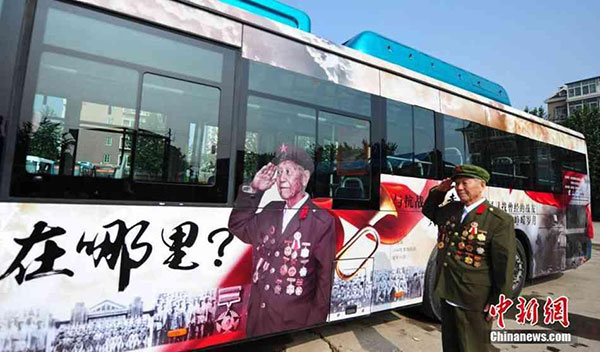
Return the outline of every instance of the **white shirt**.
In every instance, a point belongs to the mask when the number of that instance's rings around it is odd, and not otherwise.
[[[487,199],[483,198],[478,201],[468,206],[464,206],[463,212],[461,218],[461,224],[469,213],[481,204]]]
[[[304,197],[292,208],[288,208],[287,203],[285,205],[283,211],[282,232],[283,233],[291,220],[302,206],[308,199],[309,197],[308,193],[305,193]]]

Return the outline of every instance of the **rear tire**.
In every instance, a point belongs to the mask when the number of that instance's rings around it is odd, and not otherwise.
[[[424,314],[433,320],[441,322],[441,302],[439,298],[434,295],[435,288],[436,272],[437,266],[436,259],[438,250],[436,246],[432,252],[429,259],[425,274],[425,278],[422,309]]]
[[[513,281],[512,285],[513,295],[512,293],[513,298],[517,297],[520,293],[525,284],[527,278],[528,266],[527,255],[524,247],[520,240],[516,239],[516,244],[515,265],[513,273]]]

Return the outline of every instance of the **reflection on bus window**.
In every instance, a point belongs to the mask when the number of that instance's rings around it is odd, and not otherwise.
[[[316,125],[316,113],[314,109],[254,96],[250,96],[248,100],[247,111],[243,178],[245,184],[250,183],[255,173],[263,166],[272,161],[275,156],[274,152],[283,144],[290,145],[306,150],[310,156],[314,156]]]
[[[317,195],[345,199],[369,199],[370,185],[370,122],[336,114],[321,112],[319,116],[318,130],[319,144],[319,162],[317,168]]]
[[[146,74],[144,78],[138,137],[136,143],[134,179],[140,180],[195,183],[214,185],[216,173],[216,161],[218,138],[218,119],[220,91],[216,88],[150,74]]]

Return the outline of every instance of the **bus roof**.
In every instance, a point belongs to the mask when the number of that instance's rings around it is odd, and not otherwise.
[[[302,11],[274,0],[220,0],[223,2],[243,9],[250,12],[290,26],[306,32],[311,32],[311,23],[310,18],[306,13]]]
[[[412,48],[373,32],[369,31],[365,31],[347,41],[344,45],[365,53],[407,68],[425,75],[489,98],[509,106],[511,105],[507,92],[502,86],[489,80]]]

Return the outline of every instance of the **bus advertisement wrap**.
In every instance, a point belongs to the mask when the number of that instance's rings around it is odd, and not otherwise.
[[[167,345],[182,349],[197,348],[351,317],[422,302],[425,267],[435,240],[435,228],[420,211],[428,190],[439,182],[384,175],[381,180],[381,211],[331,210],[331,198],[308,199],[294,214],[280,237],[284,204],[275,184],[254,200],[254,208],[204,208],[200,211],[189,207],[141,207],[122,206],[4,203],[3,208],[1,255],[2,327],[15,336],[27,336],[28,344],[37,344],[34,350],[53,350],[62,345],[114,344],[119,351]],[[531,196],[523,192],[490,188],[488,195],[498,207],[505,208],[518,220],[516,228],[540,235],[530,241],[546,249],[538,253],[564,253],[559,256],[536,258],[536,270],[562,270],[571,262],[585,259],[584,246],[577,236],[553,225],[584,193],[588,177],[578,177],[577,187],[565,205],[540,203],[540,195]],[[244,244],[238,237],[248,240],[242,233],[251,237],[251,245]]]

